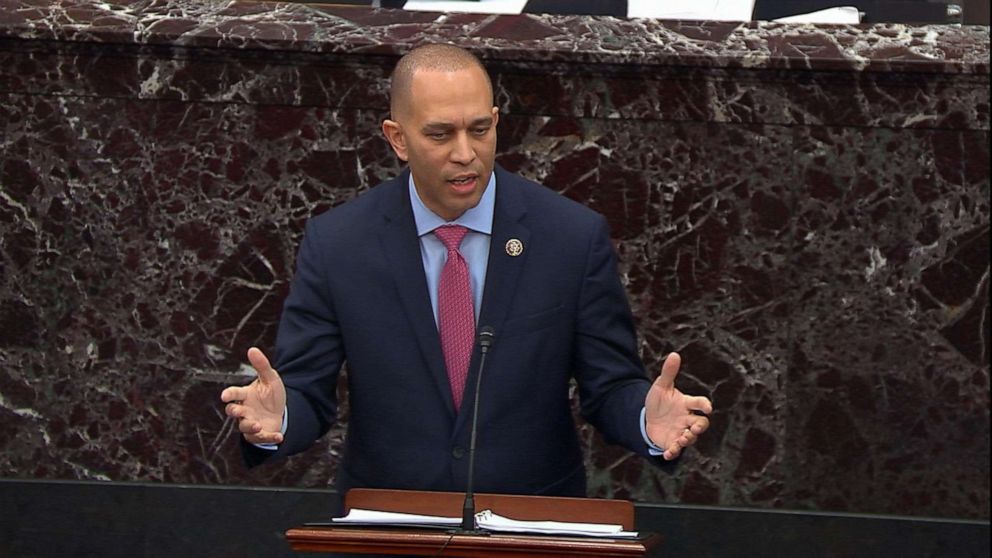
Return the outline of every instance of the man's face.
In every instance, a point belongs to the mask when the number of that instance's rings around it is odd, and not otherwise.
[[[383,122],[383,130],[399,158],[409,163],[418,194],[428,208],[447,221],[452,221],[479,203],[494,168],[498,109],[492,105],[492,95],[483,71],[475,66],[451,72],[421,70],[414,73],[408,98],[393,120]]]

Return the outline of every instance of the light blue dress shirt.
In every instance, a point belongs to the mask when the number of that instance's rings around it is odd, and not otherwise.
[[[491,174],[488,184],[479,203],[451,222],[447,222],[425,206],[416,189],[411,172],[409,183],[409,193],[419,240],[430,299],[436,326],[438,322],[438,304],[437,293],[441,272],[447,260],[447,249],[443,244],[432,232],[441,225],[454,224],[466,227],[468,231],[463,239],[459,250],[466,262],[469,270],[476,324],[478,322],[487,271],[495,203],[496,180],[495,173]]]

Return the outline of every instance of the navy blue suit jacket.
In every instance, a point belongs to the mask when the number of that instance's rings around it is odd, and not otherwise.
[[[250,463],[303,451],[325,433],[336,417],[338,372],[346,362],[350,412],[344,457],[338,472],[338,488],[365,487],[456,491],[465,490],[472,405],[479,355],[473,355],[462,412],[455,412],[431,305],[409,196],[408,171],[309,221],[299,253],[296,272],[280,323],[275,364],[288,390],[288,431],[277,453],[248,448]],[[488,355],[481,390],[475,480],[479,492],[585,496],[585,471],[570,407],[570,383],[574,378],[580,397],[582,414],[610,441],[647,456],[647,448],[639,430],[639,415],[650,385],[636,349],[636,335],[626,295],[620,283],[606,221],[602,216],[544,187],[496,167],[497,191],[489,262],[478,326],[493,326],[496,339]],[[504,248],[509,239],[519,239],[525,248],[520,256],[509,256]]]

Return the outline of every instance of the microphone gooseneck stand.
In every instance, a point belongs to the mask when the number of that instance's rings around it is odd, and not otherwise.
[[[468,478],[465,499],[463,505],[461,528],[450,531],[454,534],[467,535],[489,535],[487,531],[476,528],[475,519],[474,484],[474,460],[475,456],[481,382],[487,354],[493,343],[494,335],[494,328],[485,326],[480,329],[478,340],[480,348],[480,362],[476,382],[473,405],[473,413],[469,453]]]

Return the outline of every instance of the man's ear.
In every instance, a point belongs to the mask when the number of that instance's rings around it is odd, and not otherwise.
[[[399,158],[404,162],[408,162],[408,156],[405,136],[399,123],[393,120],[385,119],[382,124],[382,130],[384,135]]]

